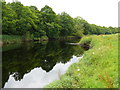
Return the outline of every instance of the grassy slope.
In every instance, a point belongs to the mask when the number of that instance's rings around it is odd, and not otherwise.
[[[70,67],[66,73],[65,75],[61,76],[60,80],[57,80],[53,82],[46,86],[46,88],[117,88],[118,86],[118,36],[117,34],[115,35],[109,35],[91,36],[86,37],[88,36],[83,37],[80,43],[84,43],[88,41],[91,41],[91,43],[90,45],[92,48],[85,52],[84,55],[84,56],[79,62],[72,65]]]

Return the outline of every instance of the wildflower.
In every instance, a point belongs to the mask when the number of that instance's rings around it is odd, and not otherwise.
[[[96,54],[94,52],[91,54]]]

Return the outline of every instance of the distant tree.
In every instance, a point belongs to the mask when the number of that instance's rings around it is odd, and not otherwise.
[[[92,33],[92,29],[89,23],[88,22],[84,22],[83,25],[84,29],[84,33],[85,35],[90,34]]]
[[[81,17],[78,17],[74,18],[74,31],[73,35],[80,37],[83,36],[84,29],[83,25],[84,24],[80,21],[83,20]]]

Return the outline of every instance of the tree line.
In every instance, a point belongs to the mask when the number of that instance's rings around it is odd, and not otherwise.
[[[80,17],[73,18],[68,14],[65,12],[59,13],[61,14],[56,14],[52,9],[52,8],[47,5],[40,10],[38,10],[38,8],[34,6],[24,6],[21,2],[17,1],[15,1],[11,3],[2,2],[2,33],[6,35],[12,35],[29,36],[33,38],[55,38],[71,36],[82,37],[83,35],[94,34],[98,35],[103,34],[111,34],[118,33],[118,28],[97,26],[98,25],[93,24],[89,24],[87,21]]]

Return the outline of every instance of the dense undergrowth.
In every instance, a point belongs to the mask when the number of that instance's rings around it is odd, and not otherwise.
[[[74,64],[69,67],[68,71],[64,75],[60,77],[60,80],[57,80],[53,82],[46,86],[46,88],[117,88],[118,86],[118,35],[116,34],[112,34],[114,35],[98,35],[100,36],[95,35],[87,36],[83,37],[81,41],[79,42],[82,44],[91,41],[90,46],[92,48],[87,51],[85,51],[84,56],[79,62]]]

